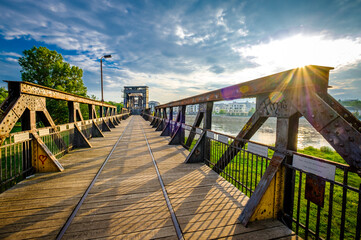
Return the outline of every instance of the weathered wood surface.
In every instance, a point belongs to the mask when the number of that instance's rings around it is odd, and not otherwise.
[[[245,195],[203,164],[183,164],[188,152],[183,147],[167,145],[170,137],[162,137],[146,122],[138,116],[133,116],[111,131],[106,133],[104,138],[91,139],[92,148],[76,150],[59,160],[66,170],[61,173],[40,174],[17,185],[13,188],[0,195],[0,239],[22,239],[33,238],[54,239],[64,224],[127,124],[130,123],[118,145],[64,236],[65,239],[109,238],[128,239],[139,239],[160,238],[177,239],[176,234],[142,131],[144,129],[162,177],[173,208],[182,230],[185,239],[231,238],[236,239],[266,239],[273,238],[294,239],[293,232],[277,221],[266,221],[250,224],[247,229],[238,223],[237,219],[248,199]]]

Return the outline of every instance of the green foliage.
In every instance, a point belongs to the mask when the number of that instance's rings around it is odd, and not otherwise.
[[[222,109],[219,111],[219,114],[226,114],[226,110]]]
[[[326,146],[322,146],[320,149],[320,151],[326,153],[330,153],[334,152],[330,147]]]
[[[23,51],[24,56],[19,58],[19,64],[22,68],[21,72],[22,80],[34,83],[55,89],[75,94],[86,97],[87,89],[82,82],[83,70],[76,66],[72,66],[68,63],[63,61],[62,55],[45,47],[40,47],[38,48],[34,46],[33,48]]]
[[[58,90],[82,96],[87,96],[87,89],[84,84],[82,79],[83,73],[82,69],[76,66],[70,66],[70,64],[64,61],[62,55],[45,47],[40,47],[38,48],[34,46],[33,48],[23,51],[23,57],[19,58],[19,64],[22,68],[21,72],[22,80],[52,88]],[[60,101],[52,99],[48,99],[47,104],[47,108],[54,120],[56,124],[66,123],[68,120],[68,110],[66,101]]]
[[[358,118],[360,118],[360,113],[358,112],[354,112],[353,115]]]
[[[117,112],[120,113],[122,108],[123,108],[123,103],[119,103],[111,101],[109,101],[105,103],[107,103],[113,105],[117,107]]]
[[[4,88],[6,87],[0,87],[0,104],[5,100],[8,95],[8,93],[6,89]]]
[[[359,100],[351,100],[345,101],[339,100],[339,101],[343,106],[350,107],[354,107],[360,110],[361,110],[361,101]]]
[[[255,112],[255,108],[251,108],[249,112],[248,111],[248,116],[252,116]]]

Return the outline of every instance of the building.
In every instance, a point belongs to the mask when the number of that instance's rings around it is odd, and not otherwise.
[[[157,101],[150,101],[149,100],[148,105],[151,110],[151,113],[154,113],[155,111],[155,107],[161,104]]]
[[[214,113],[219,114],[224,114],[236,116],[248,116],[248,112],[253,108],[255,108],[255,103],[249,102],[241,102],[233,101],[235,102],[227,103],[223,102],[217,103],[214,104]]]
[[[149,91],[149,87],[147,86],[128,86],[124,87],[124,107],[128,109],[132,114],[139,115],[143,109],[147,109],[148,107]]]
[[[186,108],[186,114],[193,115],[197,114],[199,110],[199,104],[195,104],[197,105],[187,105]]]

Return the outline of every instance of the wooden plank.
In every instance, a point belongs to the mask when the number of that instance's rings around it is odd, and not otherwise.
[[[152,131],[148,131],[151,147],[156,160],[159,161],[158,165],[163,178],[174,209],[183,232],[185,239],[209,239],[221,237],[229,237],[236,236],[240,238],[245,237],[245,239],[253,238],[257,239],[289,236],[293,232],[278,221],[272,221],[253,224],[247,228],[241,225],[236,218],[241,213],[249,198],[242,193],[235,187],[203,164],[183,164],[185,157],[189,152],[181,148],[176,149],[171,146],[164,147],[168,138],[157,137]]]
[[[271,221],[251,224],[247,229],[238,223],[237,218],[249,199],[234,186],[215,173],[205,164],[184,164],[183,162],[189,152],[178,146],[168,146],[168,137],[162,137],[140,118],[134,117],[133,128],[123,136],[124,141],[115,150],[65,234],[63,239],[100,238],[136,238],[140,239],[157,238],[165,238],[176,239],[176,233],[167,207],[139,124],[144,128],[173,208],[186,239],[213,238],[264,238],[291,238],[295,234],[277,221]],[[55,237],[77,203],[121,132],[120,127],[114,130],[105,134],[111,140],[91,139],[93,148],[86,151],[82,149],[76,150],[60,159],[61,164],[65,166],[65,172],[61,173],[38,174],[0,195],[0,239],[28,238],[47,239]]]
[[[44,238],[50,239],[55,237],[87,187],[113,145],[126,125],[125,123],[122,127],[119,127],[111,133],[106,134],[107,141],[95,138],[90,140],[98,147],[92,149],[88,149],[85,155],[83,149],[73,151],[59,160],[66,170],[61,173],[53,173],[39,174],[16,185],[0,195],[0,239]]]

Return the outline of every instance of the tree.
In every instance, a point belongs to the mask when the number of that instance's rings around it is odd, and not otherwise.
[[[76,66],[70,66],[70,64],[64,61],[62,55],[45,47],[40,47],[38,48],[34,46],[32,49],[22,51],[24,56],[19,58],[19,64],[22,68],[21,73],[22,80],[25,81],[34,83],[55,89],[82,96],[87,96],[87,89],[84,84],[82,79],[83,73],[82,69]],[[47,108],[57,124],[66,123],[68,120],[68,114],[67,103],[64,101],[60,101],[52,99],[47,100]]]
[[[255,112],[255,108],[251,108],[249,112],[248,111],[248,116],[252,116]]]
[[[226,110],[222,109],[219,111],[219,114],[223,114],[221,115],[226,114]]]
[[[123,108],[123,103],[119,103],[111,101],[110,101],[106,103],[113,105],[117,107],[117,112],[120,113],[122,108]]]
[[[6,87],[0,87],[0,104],[7,98],[8,94],[8,93],[5,88]]]

